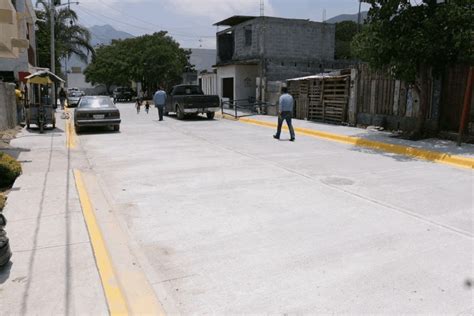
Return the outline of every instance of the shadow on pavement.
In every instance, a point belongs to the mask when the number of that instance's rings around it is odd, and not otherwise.
[[[2,284],[6,282],[9,278],[10,276],[10,272],[13,265],[13,262],[11,261],[4,266],[0,268],[0,284]]]

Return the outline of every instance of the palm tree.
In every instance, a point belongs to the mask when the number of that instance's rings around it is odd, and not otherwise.
[[[94,55],[94,49],[90,43],[91,34],[85,27],[77,24],[78,18],[76,12],[67,7],[62,8],[55,8],[55,36],[56,70],[60,70],[60,60],[63,58],[69,58],[73,55],[77,55],[82,61],[87,62],[89,55]],[[37,25],[37,30],[36,34],[38,46],[38,54],[39,66],[46,67],[50,67],[50,21],[51,5],[49,0],[37,0],[36,5],[37,9],[36,13],[38,18]],[[60,71],[55,72],[60,74]]]

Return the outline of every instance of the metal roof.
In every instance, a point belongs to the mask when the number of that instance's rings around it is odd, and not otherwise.
[[[242,23],[253,19],[257,18],[257,16],[248,16],[236,15],[216,23],[215,22],[214,26],[231,26],[231,27]]]
[[[327,73],[322,73],[314,75],[296,78],[287,79],[287,81],[298,81],[314,79],[323,79],[327,78],[338,79],[343,79],[351,76],[349,75],[351,74],[341,74],[340,70],[335,72]]]

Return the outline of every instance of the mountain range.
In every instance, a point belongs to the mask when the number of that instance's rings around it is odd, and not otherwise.
[[[117,30],[110,25],[105,25],[99,26],[95,25],[87,29],[91,32],[91,44],[94,46],[104,44],[110,44],[111,41],[115,39],[125,39],[135,37],[132,34],[125,32]]]
[[[344,14],[338,15],[329,19],[324,22],[328,23],[338,23],[344,21],[352,21],[357,23],[358,21],[358,15],[357,13],[355,14]],[[368,12],[367,11],[363,11],[362,13],[361,11],[361,23],[363,23],[363,22],[367,17]]]

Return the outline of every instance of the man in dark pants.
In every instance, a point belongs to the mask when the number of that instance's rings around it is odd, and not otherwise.
[[[165,91],[160,87],[159,87],[157,91],[155,93],[153,99],[155,106],[158,110],[159,117],[159,121],[163,121],[163,114],[164,108],[166,101],[167,95]]]
[[[281,90],[282,95],[280,96],[279,103],[279,109],[278,124],[277,133],[273,137],[276,139],[280,139],[281,130],[284,119],[286,121],[290,132],[290,141],[295,141],[295,133],[292,124],[292,117],[294,104],[294,100],[292,96],[288,93],[288,89],[284,86]]]

